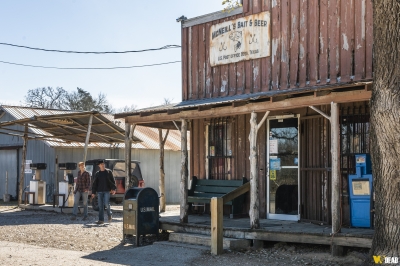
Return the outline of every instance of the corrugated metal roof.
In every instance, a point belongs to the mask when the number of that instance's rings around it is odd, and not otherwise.
[[[30,118],[34,116],[38,116],[70,114],[77,113],[77,111],[64,110],[35,108],[15,106],[1,106],[1,109],[8,113],[17,120]],[[143,142],[138,142],[132,145],[133,148],[142,149],[159,149],[159,140],[158,129],[140,126],[136,126],[134,133],[134,136]],[[165,144],[165,150],[180,150],[180,132],[176,130],[170,130],[169,135]],[[44,140],[50,147],[84,147],[85,143],[72,142],[68,143],[62,140]],[[114,144],[98,142],[92,142],[87,146],[92,147],[108,148],[113,146],[115,147],[124,148],[124,143],[118,143]],[[101,114],[102,116],[111,121],[118,127],[124,131],[125,129],[125,124],[123,119],[114,119],[114,116],[110,114]],[[30,130],[35,133],[42,135],[52,135],[41,129],[31,127]],[[163,137],[166,133],[166,130],[163,130]]]

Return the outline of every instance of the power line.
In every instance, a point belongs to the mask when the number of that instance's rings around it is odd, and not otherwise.
[[[94,52],[74,51],[67,51],[51,49],[47,49],[31,47],[18,45],[6,43],[0,43],[0,45],[3,45],[15,47],[28,49],[41,51],[50,52],[68,53],[85,54],[116,54],[133,53],[146,52],[151,51],[155,51],[167,49],[179,48],[182,46],[176,45],[166,45],[162,47],[158,48],[153,48],[140,50],[122,51],[114,51],[98,52]]]
[[[177,61],[167,62],[152,64],[145,65],[131,66],[120,66],[114,67],[94,68],[86,68],[88,67],[80,68],[58,67],[47,66],[43,66],[31,65],[15,63],[3,61],[0,61],[0,63],[27,67],[42,68],[50,69],[69,70],[104,70],[119,69],[123,69],[138,68],[156,66],[177,63],[181,62],[182,61]]]

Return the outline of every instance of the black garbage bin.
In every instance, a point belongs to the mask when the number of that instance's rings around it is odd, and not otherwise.
[[[136,246],[139,246],[139,239],[141,235],[144,236],[147,234],[156,234],[158,239],[159,227],[159,198],[157,192],[152,188],[148,187],[144,188],[132,187],[126,191],[124,198],[123,209],[123,239],[127,235],[136,235]]]

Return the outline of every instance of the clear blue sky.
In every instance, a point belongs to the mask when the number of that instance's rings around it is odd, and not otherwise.
[[[0,42],[49,49],[83,51],[113,51],[136,50],[161,47],[167,45],[181,45],[181,26],[175,20],[182,15],[190,18],[222,10],[222,0],[190,0],[150,1],[122,0],[62,0],[55,1],[31,0],[0,1]],[[108,100],[115,109],[134,104],[141,108],[162,104],[165,98],[173,99],[173,103],[181,101],[181,63],[162,66],[116,70],[66,70],[42,69],[9,65],[0,63],[0,104],[19,105],[29,89],[44,87],[62,87],[68,91],[74,91],[78,86],[96,96],[101,92],[106,94]],[[174,49],[136,54],[102,55],[66,54],[36,51],[0,45],[0,61],[33,65],[67,67],[101,67],[128,66],[150,64],[181,60],[181,49]]]

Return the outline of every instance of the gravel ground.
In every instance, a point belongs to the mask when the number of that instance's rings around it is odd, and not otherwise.
[[[113,213],[113,222],[102,225],[96,225],[97,215],[89,213],[89,219],[83,222],[81,217],[74,221],[70,220],[71,214],[36,211],[21,210],[12,203],[5,206],[0,202],[0,265],[35,265],[48,264],[67,265],[84,263],[90,265],[95,265],[111,263],[121,265],[261,265],[361,265],[368,254],[368,249],[349,249],[346,256],[338,258],[329,255],[329,246],[279,243],[265,243],[264,248],[257,250],[250,249],[238,251],[225,251],[224,255],[216,256],[211,255],[209,249],[200,248],[168,242],[168,233],[163,233],[157,241],[156,236],[149,236],[141,240],[139,249],[135,245],[135,237],[122,240],[122,213]],[[175,210],[179,206],[168,206],[166,211]],[[31,258],[35,258],[32,263]]]

